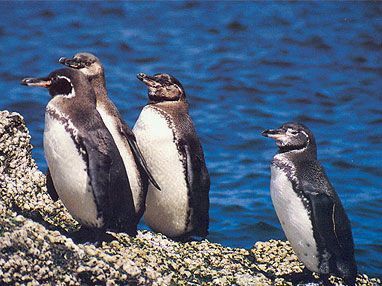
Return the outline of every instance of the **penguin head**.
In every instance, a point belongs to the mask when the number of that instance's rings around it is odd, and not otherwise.
[[[276,144],[279,148],[280,152],[286,152],[296,150],[301,150],[301,151],[312,148],[315,148],[315,141],[313,133],[305,126],[303,124],[291,122],[292,123],[286,123],[277,129],[269,129],[262,132],[262,135],[266,137],[272,138],[276,140]]]
[[[150,76],[143,73],[138,73],[137,78],[147,85],[148,89],[148,93],[149,99],[153,102],[176,101],[185,101],[186,96],[183,87],[179,81],[174,77],[168,74],[157,74],[153,76]]]
[[[80,70],[82,72],[86,75],[88,79],[90,79],[97,76],[103,76],[104,74],[104,70],[102,65],[99,59],[94,55],[90,53],[82,52],[73,56],[73,58],[68,58],[62,57],[59,59],[59,63],[71,68]]]
[[[84,75],[80,71],[65,68],[54,71],[44,78],[24,78],[20,83],[27,86],[35,86],[47,88],[52,98],[59,97],[63,100],[67,101],[67,100],[80,97],[84,97],[85,94],[87,98],[90,98],[95,101],[95,97],[93,94],[92,89],[88,81]]]

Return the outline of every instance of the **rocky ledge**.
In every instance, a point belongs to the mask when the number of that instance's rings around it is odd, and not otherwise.
[[[139,285],[292,285],[290,277],[298,277],[303,282],[311,282],[312,277],[304,278],[304,266],[300,263],[287,242],[271,240],[266,242],[258,242],[250,249],[229,248],[207,241],[181,243],[173,241],[162,235],[147,231],[139,231],[135,238],[122,233],[109,233],[116,238],[110,242],[103,242],[99,247],[89,244],[76,244],[66,235],[80,227],[66,210],[60,201],[53,202],[46,191],[44,174],[40,172],[31,156],[30,135],[20,114],[3,111],[0,115],[0,285],[7,285]],[[357,285],[379,285],[381,280],[358,274]],[[333,285],[340,285],[342,280],[331,276],[330,280]]]

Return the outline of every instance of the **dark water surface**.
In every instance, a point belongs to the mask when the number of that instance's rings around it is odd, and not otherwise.
[[[359,271],[375,276],[381,276],[382,270],[382,80],[382,2],[319,2],[315,3],[251,2],[160,2],[156,3],[118,2],[29,2],[0,2],[0,87],[1,93],[0,108],[19,112],[24,115],[31,132],[35,157],[42,171],[46,169],[42,147],[44,108],[49,99],[45,90],[20,86],[18,81],[25,76],[44,76],[61,65],[56,63],[60,56],[70,56],[80,51],[94,52],[105,64],[109,95],[132,127],[147,99],[145,86],[134,77],[138,72],[153,73],[166,72],[174,75],[183,83],[190,103],[191,113],[202,141],[211,178],[211,232],[209,239],[227,246],[250,248],[257,240],[285,239],[271,203],[269,192],[270,169],[269,164],[276,150],[274,143],[259,135],[263,129],[276,127],[287,121],[299,121],[309,126],[316,135],[319,156],[352,221]]]

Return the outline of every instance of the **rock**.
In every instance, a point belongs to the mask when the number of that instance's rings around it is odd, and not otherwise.
[[[75,244],[67,235],[67,231],[77,230],[79,225],[70,215],[60,201],[53,202],[46,191],[45,177],[38,169],[31,155],[30,135],[20,114],[3,111],[0,116],[0,284],[63,285],[201,285],[293,285],[281,276],[285,274],[296,274],[302,272],[304,267],[298,260],[288,242],[272,240],[267,242],[257,242],[251,250],[229,248],[207,241],[181,243],[173,241],[160,234],[147,231],[138,231],[138,235],[134,238],[122,233],[109,233],[116,238],[110,242],[104,242],[98,248],[93,245]],[[360,285],[378,285],[381,281],[360,274],[356,282]],[[331,277],[332,285],[339,285],[342,281],[338,278]]]

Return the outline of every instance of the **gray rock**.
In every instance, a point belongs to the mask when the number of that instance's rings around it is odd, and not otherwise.
[[[133,238],[123,233],[109,233],[117,239],[111,242],[105,242],[100,246],[76,244],[66,236],[66,232],[78,229],[79,225],[70,215],[60,201],[53,202],[46,191],[45,177],[38,169],[31,155],[30,135],[20,114],[3,111],[0,116],[0,284],[19,285],[85,285],[210,285],[293,285],[280,277],[285,274],[301,273],[304,267],[298,260],[288,242],[272,240],[267,242],[257,242],[251,250],[228,248],[208,241],[181,243],[173,241],[160,234],[147,231],[139,231],[137,237]],[[379,285],[380,280],[362,275],[358,275],[357,285]],[[332,277],[331,282],[335,285],[342,283],[339,278]]]

